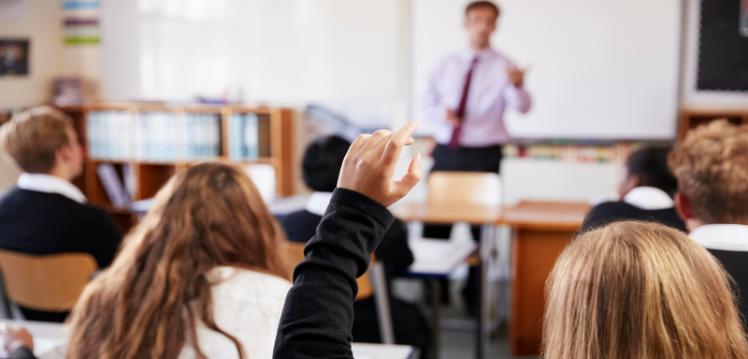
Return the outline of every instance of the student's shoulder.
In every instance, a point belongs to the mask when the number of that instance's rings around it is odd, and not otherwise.
[[[316,228],[322,218],[322,217],[305,210],[300,210],[286,215],[278,219],[280,223],[287,235],[288,239],[293,242],[305,242],[311,238],[316,232]]]
[[[31,210],[39,212],[53,211],[62,215],[74,213],[79,213],[81,204],[60,194],[35,191],[14,187],[5,193],[0,200],[0,208],[11,209],[19,208],[26,211]]]
[[[20,193],[18,188],[16,187],[12,187],[6,191],[1,194],[0,195],[0,207],[5,206],[15,201],[18,197]]]
[[[636,208],[622,201],[607,201],[596,205],[589,211],[584,220],[582,227],[582,232],[597,228],[619,219],[631,216],[631,212]]]
[[[591,209],[590,213],[596,212],[600,213],[601,212],[605,212],[626,210],[630,210],[635,208],[635,207],[623,201],[606,201],[596,205]]]
[[[282,303],[288,291],[291,287],[291,282],[286,279],[268,273],[247,269],[228,266],[221,266],[211,270],[208,277],[213,287],[213,295],[234,301],[265,302],[275,303],[278,299]]]
[[[300,210],[293,212],[289,213],[283,216],[278,219],[283,223],[287,223],[292,224],[296,222],[301,220],[303,221],[314,220],[318,221],[321,220],[321,216],[316,215],[306,210]]]
[[[97,205],[92,204],[88,203],[76,203],[76,209],[88,217],[86,218],[99,220],[103,218],[109,218],[108,212],[103,208]]]

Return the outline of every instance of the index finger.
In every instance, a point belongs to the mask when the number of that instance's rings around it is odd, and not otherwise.
[[[419,125],[417,122],[411,122],[401,128],[391,136],[384,150],[382,158],[382,164],[388,171],[391,170],[393,171],[400,154],[403,147],[411,142],[411,137]]]

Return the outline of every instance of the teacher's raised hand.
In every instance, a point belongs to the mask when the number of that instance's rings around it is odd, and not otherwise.
[[[510,83],[515,87],[519,88],[523,87],[525,74],[527,72],[527,68],[522,69],[511,66],[506,68],[507,77]]]
[[[393,179],[395,168],[403,148],[413,142],[412,135],[417,127],[417,123],[409,123],[396,132],[385,130],[380,130],[370,134],[359,135],[352,144],[343,162],[338,181],[338,187],[354,191],[362,194],[387,207],[398,201],[411,191],[420,180],[420,155],[416,155],[410,162],[407,173],[399,180]]]

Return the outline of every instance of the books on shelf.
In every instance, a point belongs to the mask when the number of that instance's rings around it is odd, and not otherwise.
[[[597,163],[622,162],[627,158],[630,153],[639,148],[643,144],[639,143],[622,142],[610,145],[588,145],[566,144],[540,144],[518,145],[506,145],[503,150],[505,158],[533,159],[538,160],[550,160],[568,162]]]
[[[269,131],[269,119],[257,115],[252,113],[242,113],[238,114],[232,114],[229,120],[229,158],[233,160],[254,160],[263,157],[269,157],[270,152],[268,139]]]
[[[96,159],[111,160],[174,161],[191,160],[205,158],[215,158],[221,156],[221,134],[220,115],[212,113],[145,112],[117,111],[94,111],[89,114],[87,131],[88,149],[91,157]]]
[[[112,205],[118,208],[129,208],[132,202],[132,193],[129,193],[118,173],[113,165],[109,164],[101,164],[97,166],[97,173],[100,179],[106,193],[109,198]],[[126,177],[133,173],[129,170],[129,165],[123,165],[123,176],[125,177],[124,182],[127,182],[132,181]]]

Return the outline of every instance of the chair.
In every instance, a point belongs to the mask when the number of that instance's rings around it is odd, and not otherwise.
[[[427,205],[445,208],[450,212],[464,212],[480,213],[489,208],[500,208],[502,204],[502,186],[500,176],[496,173],[468,172],[432,172],[428,178]],[[441,280],[452,273],[443,273],[443,275],[419,275],[420,278],[430,280],[432,287],[432,321],[434,326],[432,335],[433,353],[438,356],[440,341],[441,303],[440,292]],[[482,243],[477,253],[470,256],[466,259],[466,263],[474,266],[484,263],[481,269],[481,277],[486,276],[485,261],[489,260],[492,247],[491,241],[481,241],[486,243]],[[489,298],[487,286],[483,284],[481,294],[484,299],[484,307]],[[481,312],[484,317],[489,310],[485,306]],[[424,243],[428,244],[429,239],[421,239]]]
[[[33,310],[57,312],[69,311],[73,308],[84,288],[89,282],[97,269],[96,261],[91,255],[82,253],[74,253],[36,256],[4,250],[0,250],[0,267],[6,296],[14,303]]]
[[[394,344],[394,332],[392,324],[392,319],[386,282],[383,265],[372,256],[372,260],[369,270],[357,279],[358,292],[355,300],[360,300],[374,297],[380,331],[380,335],[384,344]],[[305,258],[304,251],[305,243],[286,242],[286,259],[291,271]]]
[[[429,176],[427,200],[429,204],[440,205],[478,207],[501,206],[501,180],[498,174],[494,173],[468,172],[434,172]]]

